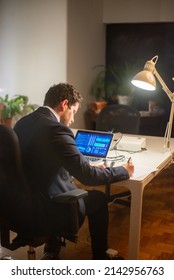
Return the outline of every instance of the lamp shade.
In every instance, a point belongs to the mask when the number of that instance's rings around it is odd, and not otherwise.
[[[172,104],[171,107],[169,121],[166,128],[165,137],[165,143],[164,147],[170,148],[170,142],[172,129],[174,113],[174,93],[171,92],[157,71],[155,67],[156,63],[158,59],[158,57],[156,54],[151,60],[147,61],[144,67],[143,71],[140,72],[135,75],[131,82],[134,86],[144,89],[148,90],[153,91],[156,89],[156,78],[169,98]],[[174,76],[172,79],[174,80]]]
[[[158,56],[154,56],[151,60],[147,61],[144,67],[144,70],[136,74],[131,82],[134,86],[141,88],[146,90],[153,91],[156,89],[156,80],[154,74],[155,69],[155,65],[158,59]]]
[[[147,70],[144,70],[140,72],[135,75],[131,82],[134,86],[141,88],[146,90],[153,91],[156,89],[156,80],[152,72]]]

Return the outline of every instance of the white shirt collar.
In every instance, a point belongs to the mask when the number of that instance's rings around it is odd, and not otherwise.
[[[51,107],[47,106],[42,106],[46,108],[47,108],[53,113],[56,118],[59,123],[60,121],[60,117],[59,116]]]

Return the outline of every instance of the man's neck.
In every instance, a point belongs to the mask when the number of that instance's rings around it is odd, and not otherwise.
[[[54,109],[48,106],[42,106],[48,108],[55,116],[58,122],[60,122],[60,117]]]

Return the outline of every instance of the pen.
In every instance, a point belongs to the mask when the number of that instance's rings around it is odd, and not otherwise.
[[[128,163],[130,163],[131,159],[131,157],[130,157],[127,162]]]
[[[114,128],[112,128],[112,129],[107,132],[109,133],[114,133]]]

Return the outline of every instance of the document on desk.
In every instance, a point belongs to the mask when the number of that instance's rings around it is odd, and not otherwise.
[[[149,166],[144,165],[140,165],[136,166],[135,164],[134,169],[134,173],[132,177],[130,178],[136,180],[140,180],[140,181],[150,174],[150,173],[158,171],[157,170],[157,168],[147,167]]]
[[[150,167],[144,164],[145,165],[138,163],[136,164],[135,162],[134,167],[134,173],[132,177],[131,178],[131,179],[140,181],[142,180],[151,173],[154,172],[155,172],[159,169],[152,167]],[[114,167],[122,165],[123,163],[121,164],[117,162],[117,163],[114,164]]]

